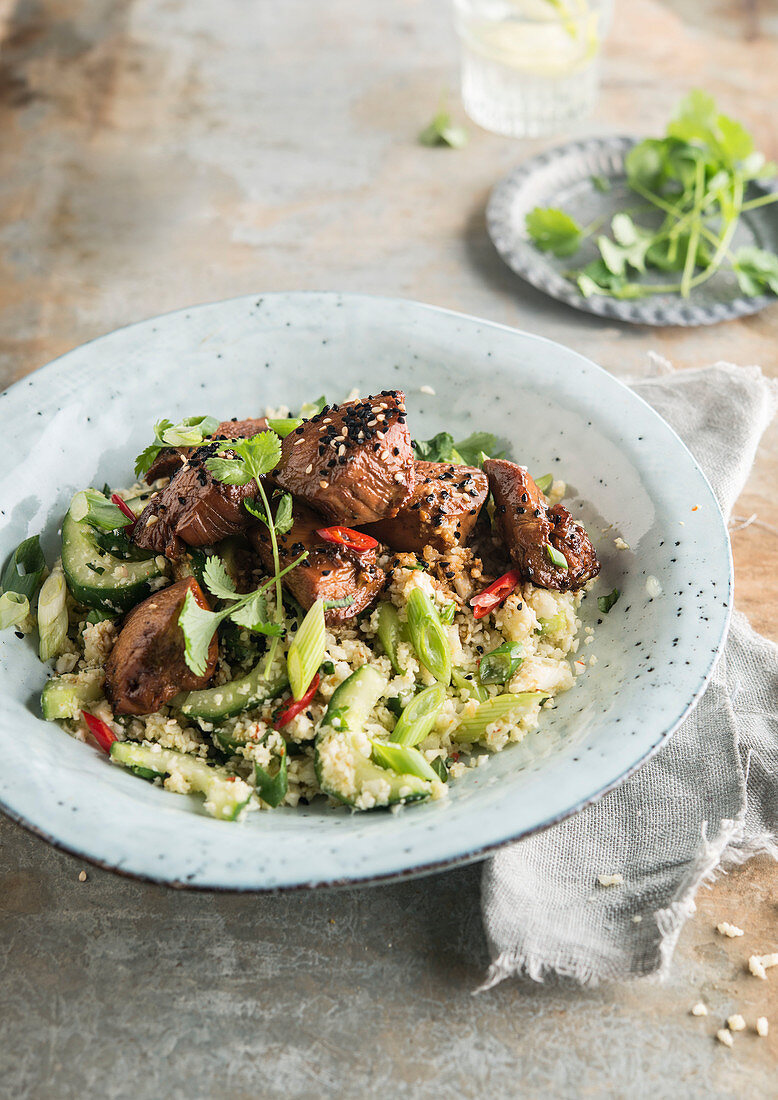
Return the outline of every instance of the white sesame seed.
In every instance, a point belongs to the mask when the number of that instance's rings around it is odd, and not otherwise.
[[[83,869],[79,874],[77,879],[81,882],[83,882],[87,881],[87,874]]]
[[[375,418],[369,421],[367,426],[372,428],[373,427],[377,426],[378,421]]]
[[[769,1023],[767,1017],[762,1016],[756,1019],[755,1029],[758,1035],[765,1038],[769,1032]]]
[[[306,438],[302,437],[298,437],[295,441],[293,445],[297,446],[304,443]]]
[[[146,522],[146,527],[149,528],[155,525],[159,522],[157,515],[151,515]]]
[[[345,445],[346,444],[341,444],[338,448],[338,455],[340,456],[344,455],[346,450]]]
[[[708,1010],[706,1006],[703,1002],[697,1002],[690,1011],[693,1016],[698,1017],[708,1016]]]
[[[719,922],[716,927],[718,933],[729,938],[736,938],[744,935],[744,931],[738,927],[728,922]]]
[[[731,1032],[726,1029],[719,1029],[716,1033],[716,1038],[721,1044],[731,1048],[733,1045],[733,1038]]]
[[[420,388],[420,392],[431,396],[435,396],[436,392],[432,386],[428,385],[422,385]]]
[[[606,887],[622,885],[624,881],[623,877],[619,872],[614,874],[598,874],[597,879],[599,885]]]
[[[332,422],[332,418],[327,417],[321,422],[324,424],[328,424]]]
[[[313,468],[313,464],[310,464],[306,467],[305,472],[306,474],[310,474],[312,472]]]
[[[402,483],[404,480],[404,475],[402,471],[398,471],[394,476],[394,480],[399,483]]]
[[[325,489],[329,488],[328,487],[328,483],[327,481],[322,479],[319,483],[320,488]]]
[[[746,1029],[746,1022],[744,1018],[741,1014],[735,1014],[727,1018],[727,1026],[731,1032],[738,1032]]]

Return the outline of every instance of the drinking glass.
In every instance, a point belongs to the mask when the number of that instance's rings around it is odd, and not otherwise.
[[[562,129],[592,111],[598,89],[601,48],[611,22],[612,0],[454,0],[456,25],[461,47],[461,87],[463,106],[472,120],[489,131],[514,136],[534,136]]]

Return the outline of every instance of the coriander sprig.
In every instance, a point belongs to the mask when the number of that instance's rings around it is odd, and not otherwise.
[[[237,593],[234,582],[227,572],[221,559],[216,556],[209,556],[203,570],[203,581],[210,593],[217,599],[230,601],[230,605],[219,611],[214,612],[200,606],[191,590],[187,592],[178,621],[185,639],[185,660],[188,667],[197,675],[203,675],[207,666],[208,649],[219,624],[227,619],[254,632],[271,636],[274,640],[284,632],[283,623],[267,621],[267,613],[264,593],[272,584],[294,568],[308,556],[304,551],[296,560],[250,593],[242,595]]]
[[[278,635],[282,632],[284,621],[281,578],[290,568],[281,571],[277,535],[286,533],[292,527],[292,497],[282,493],[274,516],[262,481],[263,477],[275,468],[281,457],[281,440],[275,432],[268,430],[249,438],[230,441],[228,446],[234,457],[227,458],[215,457],[208,459],[205,465],[214,478],[227,484],[245,486],[253,479],[257,486],[259,500],[245,500],[244,505],[248,511],[267,526],[270,534],[275,574],[270,583],[275,583],[276,592],[275,621],[281,628],[273,639],[269,650],[266,667],[267,675],[275,655]]]
[[[743,212],[778,201],[778,192],[745,201],[749,183],[773,177],[778,169],[756,150],[753,137],[740,123],[719,112],[712,97],[696,89],[684,99],[662,138],[641,141],[629,151],[625,161],[627,185],[646,205],[618,212],[611,222],[610,235],[602,233],[596,239],[599,256],[579,270],[569,272],[584,297],[603,294],[623,300],[675,292],[685,298],[727,264],[733,272],[743,295],[752,296],[778,291],[778,254],[752,246],[730,249]],[[572,257],[600,226],[581,227],[571,215],[557,208],[536,208],[525,216],[528,235],[537,247],[558,257]],[[650,282],[636,278],[650,270],[679,273],[676,282]],[[641,210],[664,215],[658,227],[639,225],[632,217]]]

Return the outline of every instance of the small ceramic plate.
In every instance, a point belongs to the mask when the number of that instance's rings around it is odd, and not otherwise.
[[[508,266],[536,288],[574,308],[618,320],[640,324],[693,326],[717,323],[754,313],[776,302],[775,296],[743,297],[733,273],[721,270],[707,282],[694,289],[688,301],[670,293],[631,301],[599,296],[583,297],[576,284],[564,275],[573,267],[578,269],[599,256],[594,239],[589,239],[573,258],[560,259],[537,249],[527,236],[524,217],[536,207],[556,207],[570,213],[582,226],[601,219],[607,227],[613,215],[641,201],[627,187],[623,161],[638,139],[630,137],[605,137],[576,141],[548,151],[520,165],[492,190],[487,209],[487,225],[491,240]],[[769,205],[743,214],[733,241],[733,249],[748,244],[778,252],[778,209]],[[635,214],[637,222],[651,225],[651,214]],[[765,194],[767,189],[752,186],[750,198]],[[611,189],[604,191],[594,181],[607,180]],[[654,281],[667,281],[667,275],[657,275]],[[650,281],[652,275],[640,277]]]
[[[58,528],[73,492],[85,486],[129,483],[134,455],[148,442],[155,419],[209,413],[219,417],[259,414],[267,404],[296,406],[325,392],[334,401],[356,387],[364,394],[397,387],[406,389],[410,431],[423,440],[446,428],[458,439],[477,429],[491,429],[515,458],[539,473],[551,471],[569,482],[569,506],[591,531],[604,567],[597,588],[582,604],[583,624],[595,629],[593,644],[580,646],[586,669],[535,733],[450,785],[450,799],[389,812],[356,814],[323,804],[253,814],[241,825],[207,818],[198,799],[165,792],[112,765],[100,752],[40,718],[38,700],[46,675],[32,639],[0,634],[0,804],[11,817],[73,853],[115,870],[178,886],[258,890],[385,879],[465,861],[557,821],[599,796],[638,766],[678,725],[705,685],[728,622],[731,568],[727,532],[710,488],[688,451],[663,421],[631,391],[578,353],[536,336],[413,302],[333,293],[281,293],[225,301],[146,321],[85,345],[20,382],[0,397],[0,497],[3,557],[25,537],[40,531],[49,562],[58,552]],[[618,587],[623,595],[608,615],[599,615],[595,597]],[[616,536],[631,547],[617,550]]]

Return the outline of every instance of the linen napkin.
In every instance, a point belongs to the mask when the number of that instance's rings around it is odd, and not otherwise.
[[[492,961],[483,990],[513,975],[540,980],[555,973],[585,984],[666,973],[681,927],[694,910],[695,892],[723,864],[741,862],[764,851],[778,858],[778,647],[755,633],[744,616],[735,611],[728,638],[708,687],[695,709],[664,747],[624,784],[571,819],[500,851],[484,865],[481,907]],[[687,444],[711,483],[727,521],[751,469],[760,438],[778,408],[778,384],[763,377],[758,367],[739,368],[729,363],[674,373],[666,361],[653,357],[655,377],[634,383],[634,389],[663,416]],[[598,873],[619,873],[624,884],[607,887],[598,885]]]

